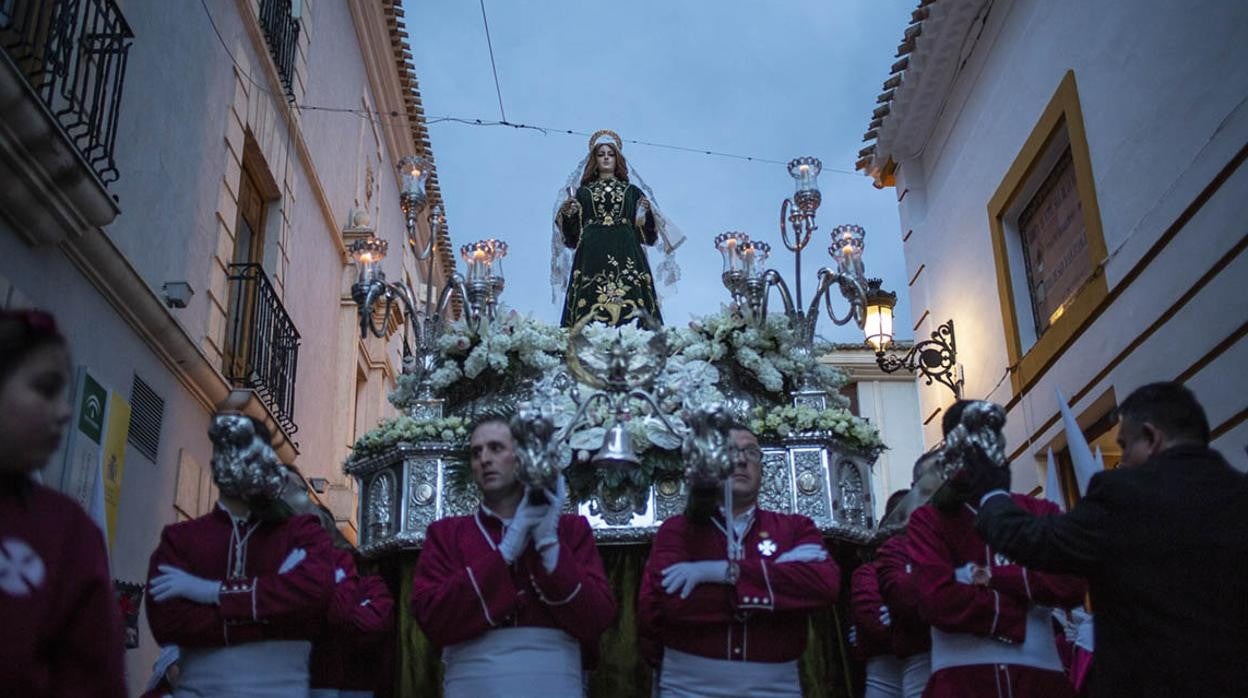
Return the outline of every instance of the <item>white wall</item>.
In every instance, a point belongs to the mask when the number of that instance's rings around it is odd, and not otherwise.
[[[967,65],[956,80],[942,115],[922,155],[900,163],[897,186],[902,227],[915,230],[904,247],[910,275],[925,266],[911,291],[913,322],[930,308],[929,319],[915,331],[919,337],[947,318],[956,319],[959,358],[966,368],[966,396],[1008,402],[1012,395],[986,206],[1068,69],[1075,73],[1107,249],[1106,275],[1111,292],[1248,139],[1248,43],[1248,5],[1215,1],[1197,2],[1090,3],[1074,0],[999,2]],[[1011,409],[1007,435],[1013,448],[1025,442],[1034,455],[1061,427],[1039,428],[1057,412],[1055,387],[1069,395],[1084,390],[1077,412],[1111,386],[1119,400],[1144,382],[1173,379],[1237,330],[1248,315],[1248,295],[1242,292],[1248,261],[1240,252],[1184,307],[1139,347],[1127,352],[1128,345],[1243,239],[1242,221],[1248,216],[1248,171],[1238,169],[1143,272]],[[1187,380],[1207,408],[1212,425],[1222,424],[1243,409],[1248,383],[1241,340]],[[1242,425],[1215,443],[1239,468],[1248,469]],[[1015,489],[1027,490],[1039,480],[1027,457],[1019,457]],[[923,415],[953,401],[947,392],[922,390]],[[927,444],[939,438],[938,418],[924,430]],[[1094,382],[1095,375],[1117,359],[1114,369]]]
[[[914,463],[924,451],[920,421],[918,394],[915,381],[882,380],[861,380],[857,383],[860,416],[868,419],[880,430],[882,439],[888,448],[878,458],[872,473],[876,521],[883,516],[888,497],[895,491],[910,488]]]

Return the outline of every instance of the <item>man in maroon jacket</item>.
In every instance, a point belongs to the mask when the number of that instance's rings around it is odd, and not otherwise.
[[[929,626],[922,618],[919,611],[919,591],[915,583],[912,563],[908,556],[909,539],[904,530],[883,543],[876,554],[878,590],[890,613],[893,655],[901,660],[901,694],[907,698],[918,698],[924,691],[931,673],[930,657],[931,635]],[[914,465],[911,495],[897,505],[904,507],[917,496],[923,497],[928,495],[934,479],[939,479],[933,472],[940,463],[940,452],[928,452],[919,458]]]
[[[212,513],[166,527],[150,561],[147,607],[152,634],[160,645],[178,644],[181,653],[178,695],[308,696],[311,641],[323,619],[333,587],[332,544],[315,515],[284,516],[279,500],[288,477],[272,450],[267,428],[251,419],[233,414],[216,416],[210,435],[214,441],[213,474],[222,496]]]
[[[732,511],[713,513],[707,521],[689,513],[668,518],[658,531],[642,578],[638,611],[641,633],[662,655],[646,657],[660,666],[659,696],[801,696],[797,662],[805,647],[809,612],[835,603],[839,590],[839,570],[823,546],[822,536],[809,517],[765,511],[756,506],[762,479],[762,453],[755,435],[742,425],[732,425],[727,434],[737,461],[732,477]],[[727,550],[727,526],[735,529],[736,550]]]
[[[614,621],[615,603],[588,522],[581,516],[560,514],[566,499],[562,477],[556,492],[547,492],[548,504],[535,504],[516,476],[515,442],[508,424],[498,417],[479,422],[470,435],[470,468],[483,500],[474,515],[440,519],[429,526],[413,578],[410,608],[432,643],[443,648],[445,698],[505,695],[510,698],[583,695],[582,669],[595,665],[600,634]]]
[[[990,547],[975,530],[977,502],[966,501],[953,486],[913,513],[907,526],[908,549],[922,617],[932,626],[931,676],[924,694],[925,698],[954,698],[970,696],[1057,698],[1074,695],[1073,688],[1063,671],[1051,623],[1051,608],[1071,608],[1083,602],[1087,583],[1080,577],[1036,571],[1015,563]],[[1018,506],[1036,515],[1059,513],[1055,504],[1019,494],[1011,495]],[[945,434],[958,425],[964,401],[955,404],[946,415]]]
[[[371,660],[368,672],[359,672],[358,656],[363,655],[374,661],[394,625],[394,600],[381,577],[359,574],[351,549],[336,546],[334,553],[334,591],[329,604],[326,624],[320,637],[314,642],[311,663],[312,698],[371,698],[380,685],[378,669]]]

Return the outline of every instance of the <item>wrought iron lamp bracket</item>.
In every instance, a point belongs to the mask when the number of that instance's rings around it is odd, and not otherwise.
[[[923,376],[928,386],[937,381],[950,388],[957,399],[961,399],[964,382],[960,366],[957,362],[956,341],[952,318],[931,333],[931,338],[917,343],[903,355],[887,354],[883,351],[877,351],[877,364],[884,373],[892,373],[903,369],[911,373],[917,372]]]

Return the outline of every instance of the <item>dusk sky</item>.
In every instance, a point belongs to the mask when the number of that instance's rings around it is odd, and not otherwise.
[[[915,0],[812,0],[777,2],[646,1],[610,4],[584,1],[485,2],[506,120],[554,129],[549,132],[438,121],[439,116],[501,121],[480,4],[467,0],[408,1],[406,19],[454,246],[490,236],[508,241],[506,305],[557,323],[562,301],[552,304],[549,277],[551,218],[557,191],[587,149],[587,138],[562,132],[613,129],[625,138],[781,161],[808,154],[822,159],[820,228],[804,254],[802,283],[808,303],[818,267],[833,264],[827,253],[830,230],[839,223],[858,223],[867,229],[865,262],[868,276],[882,276],[885,288],[898,292],[897,336],[912,336],[894,189],[876,190],[867,177],[851,171],[864,133]],[[721,263],[711,239],[726,230],[739,230],[773,245],[773,264],[793,288],[793,255],[782,248],[778,224],[780,203],[794,188],[783,164],[762,163],[627,143],[623,153],[654,191],[661,209],[689,238],[676,255],[684,273],[676,295],[663,298],[664,320],[673,325],[719,309],[729,298],[719,279]],[[825,316],[818,332],[832,341],[857,342],[863,338],[856,326],[836,328]]]

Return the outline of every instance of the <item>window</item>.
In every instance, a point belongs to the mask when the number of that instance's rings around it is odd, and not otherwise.
[[[842,386],[838,392],[848,400],[848,410],[855,416],[860,416],[860,410],[858,382],[849,382]]]
[[[1091,276],[1092,266],[1087,250],[1087,237],[1081,214],[1081,204],[1077,193],[1070,149],[1068,145],[1062,150],[1057,163],[1019,216],[1018,229],[1025,262],[1027,281],[1036,336],[1042,335],[1054,321],[1059,318],[1080,288]]]
[[[252,136],[249,131],[246,135],[239,185],[233,250],[228,268],[228,301],[223,368],[224,377],[233,385],[253,389],[265,403],[288,437],[298,429],[293,417],[299,334],[283,304],[280,289],[265,271],[279,255],[278,242],[282,236],[282,215],[276,215],[279,191]]]
[[[254,177],[248,169],[243,169],[239,190],[238,213],[236,218],[234,247],[229,274],[231,280],[237,280],[251,265],[262,266],[264,250],[264,215],[265,203]],[[248,373],[248,360],[251,348],[256,287],[252,284],[231,283],[229,287],[229,309],[227,321],[228,340],[225,351],[225,372],[227,376],[242,376]]]
[[[1012,384],[1016,395],[1031,386],[1056,360],[1107,296],[1107,284],[1101,266],[1107,256],[1073,71],[1067,73],[988,205],[989,220]]]
[[[294,89],[294,68],[300,28],[299,15],[299,0],[260,0],[259,21],[269,47],[271,56],[277,69],[288,99],[293,102],[295,98]]]

